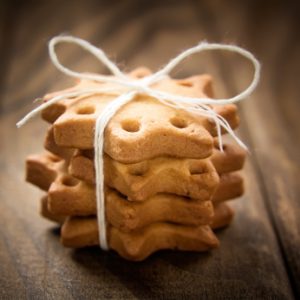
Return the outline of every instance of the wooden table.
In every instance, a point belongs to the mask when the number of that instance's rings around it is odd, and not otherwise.
[[[1,2],[0,62],[1,68],[0,87],[1,91],[0,124],[1,137],[0,260],[0,299],[137,299],[290,299],[300,297],[300,174],[299,169],[300,119],[299,84],[300,74],[299,7],[296,2],[258,1],[104,1],[28,1],[23,5],[16,5],[13,1]],[[72,81],[57,71],[50,62],[46,47],[49,38],[63,32],[82,37],[101,47],[127,71],[141,64],[156,69],[182,50],[204,39],[210,41],[236,43],[252,51],[263,64],[261,83],[251,99],[239,105],[242,122],[239,134],[251,150],[245,170],[247,194],[233,203],[237,213],[234,222],[228,229],[217,232],[221,242],[221,248],[205,254],[172,252],[168,251],[158,253],[141,263],[126,262],[113,253],[104,253],[97,248],[78,250],[64,249],[59,242],[59,229],[38,215],[40,191],[24,182],[24,160],[28,154],[41,151],[44,135],[47,125],[36,118],[18,131],[14,124],[34,107],[31,101],[47,92],[69,86]],[[176,74],[180,76],[207,72],[214,75],[217,97],[233,95],[245,87],[251,78],[251,67],[234,56],[208,53],[191,58]],[[64,47],[60,54],[65,64],[77,70],[105,72],[101,65],[75,47]]]

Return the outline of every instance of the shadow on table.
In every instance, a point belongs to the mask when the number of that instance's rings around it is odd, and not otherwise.
[[[73,253],[73,259],[95,275],[100,277],[101,268],[104,268],[115,276],[122,284],[122,286],[130,291],[135,297],[143,299],[146,297],[155,298],[162,296],[177,297],[180,288],[184,288],[184,282],[189,281],[190,273],[183,270],[180,266],[186,267],[198,264],[207,259],[210,254],[188,253],[176,253],[169,251],[163,251],[154,254],[143,262],[133,262],[127,261],[120,257],[115,253],[111,252],[105,253],[97,248],[76,250]]]
[[[97,247],[81,249],[73,250],[72,258],[79,264],[86,269],[94,276],[101,278],[104,269],[114,275],[122,284],[126,288],[135,296],[139,298],[145,298],[146,294],[148,298],[154,298],[167,296],[172,298],[178,296],[178,294],[195,295],[199,292],[200,285],[204,285],[207,279],[205,276],[205,269],[211,269],[210,263],[214,251],[202,253],[175,251],[162,251],[155,253],[144,261],[140,262],[134,262],[128,261],[120,257],[113,251],[106,252],[102,251]]]
[[[237,295],[247,299],[261,298],[266,296],[266,285],[255,272],[243,272],[257,264],[249,259],[245,259],[244,253],[257,251],[257,245],[247,244],[248,236],[243,233],[239,226],[232,226],[224,230],[218,230],[217,234],[223,246],[222,250],[218,249],[203,253],[174,251],[162,251],[155,253],[142,262],[133,262],[125,260],[113,251],[104,252],[97,247],[93,247],[73,250],[55,246],[52,251],[58,251],[58,256],[65,257],[65,265],[64,274],[65,278],[80,280],[81,284],[75,292],[80,294],[82,287],[88,287],[95,292],[105,296],[105,298],[128,298],[128,294],[140,299],[178,299],[178,297],[195,299],[202,298],[214,299],[220,296],[230,299],[232,295]],[[271,279],[264,279],[271,288],[267,292],[272,296],[279,295],[284,299],[285,293],[281,289],[279,285]],[[51,229],[51,236],[58,241],[59,229]],[[230,240],[227,236],[236,236],[235,240]],[[253,234],[257,232],[254,225]],[[237,242],[240,247],[234,247]],[[77,288],[76,284],[73,289]],[[72,274],[75,274],[73,279]]]

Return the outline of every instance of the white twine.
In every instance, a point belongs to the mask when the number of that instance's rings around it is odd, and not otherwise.
[[[104,141],[104,131],[109,121],[122,106],[134,99],[137,94],[145,94],[156,99],[165,105],[178,109],[182,109],[190,113],[207,117],[213,119],[216,125],[220,149],[223,150],[221,131],[223,127],[235,140],[243,148],[247,149],[244,143],[237,137],[227,121],[221,116],[216,113],[209,105],[221,105],[235,103],[244,99],[250,95],[256,87],[259,81],[260,75],[260,64],[254,56],[249,52],[237,46],[204,42],[183,52],[173,59],[163,68],[157,72],[141,79],[135,80],[131,79],[118,68],[106,55],[103,51],[84,40],[70,36],[59,36],[51,39],[49,43],[49,55],[54,65],[63,73],[71,77],[79,79],[86,79],[104,83],[113,83],[126,88],[126,91],[117,89],[116,87],[82,88],[76,91],[70,92],[62,92],[62,94],[54,97],[33,110],[17,123],[17,127],[20,127],[42,110],[63,99],[81,96],[86,96],[98,94],[111,94],[118,97],[108,104],[96,120],[94,142],[95,154],[94,165],[95,163],[96,183],[97,214],[99,231],[99,241],[101,249],[108,250],[106,227],[104,185],[103,153]],[[254,68],[253,80],[247,88],[239,94],[233,97],[226,99],[196,98],[177,95],[153,89],[150,86],[166,77],[181,62],[188,57],[196,53],[212,50],[222,50],[237,53],[246,58],[251,62]],[[73,71],[63,66],[58,59],[55,49],[55,46],[60,43],[67,43],[76,44],[93,55],[109,69],[114,76],[107,76],[99,74],[90,74]]]

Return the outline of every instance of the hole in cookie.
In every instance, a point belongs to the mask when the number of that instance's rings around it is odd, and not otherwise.
[[[197,175],[205,173],[205,169],[202,165],[196,164],[190,164],[189,169],[191,175]]]
[[[129,169],[129,173],[134,176],[141,176],[145,175],[148,171],[149,168],[147,163],[145,162],[140,162],[142,163],[133,164]]]
[[[95,108],[92,106],[83,106],[85,107],[81,107],[77,110],[77,114],[85,115],[92,114],[95,112]]]
[[[140,68],[139,68],[133,71],[132,74],[134,78],[139,79],[146,77],[146,76],[150,75],[151,71],[146,68],[142,67]]]
[[[178,82],[179,85],[186,87],[192,87],[193,85],[193,83],[191,82],[185,81],[181,81],[183,82]]]
[[[62,183],[63,185],[71,187],[77,185],[78,181],[74,178],[70,177],[65,177],[62,179]]]
[[[135,77],[139,79],[144,78],[147,74],[143,71],[138,72],[140,73],[135,74]]]
[[[140,127],[140,122],[137,120],[129,119],[127,120],[123,120],[121,124],[123,130],[127,131],[128,132],[135,132],[139,131]]]
[[[49,158],[52,162],[57,163],[55,162],[60,162],[61,160],[62,159],[56,156],[50,156]]]
[[[174,117],[170,119],[170,122],[174,127],[182,129],[182,128],[186,128],[188,125],[187,121],[185,119],[178,117]]]

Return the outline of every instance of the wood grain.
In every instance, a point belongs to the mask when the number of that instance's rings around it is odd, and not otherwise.
[[[282,4],[278,1],[228,1],[148,1],[144,3],[136,0],[126,1],[54,1],[29,1],[23,6],[1,3],[1,29],[0,48],[2,73],[0,83],[1,98],[0,115],[1,152],[0,165],[0,299],[184,299],[292,299],[300,296],[300,250],[299,163],[299,95],[298,90],[300,59],[299,55],[300,43],[296,33],[299,26],[299,7],[293,2]],[[61,32],[67,32],[86,39],[101,47],[127,71],[142,64],[157,69],[184,48],[194,45],[200,40],[237,43],[254,52],[264,64],[260,86],[251,99],[240,105],[242,125],[238,132],[251,149],[245,172],[247,183],[247,194],[232,204],[236,210],[236,217],[231,227],[218,232],[222,247],[208,254],[167,252],[158,253],[141,263],[126,262],[114,253],[105,253],[96,248],[77,250],[64,249],[59,242],[58,228],[38,216],[40,192],[24,182],[24,160],[28,154],[40,151],[47,126],[37,118],[18,131],[15,126],[16,121],[33,107],[31,101],[46,92],[68,86],[72,81],[57,72],[49,61],[46,44],[50,37]],[[243,88],[251,78],[251,71],[245,62],[236,58],[213,53],[193,57],[173,74],[179,77],[208,71],[215,77],[218,97],[232,95]],[[60,53],[64,63],[77,70],[107,72],[104,68],[76,48],[64,48]]]

